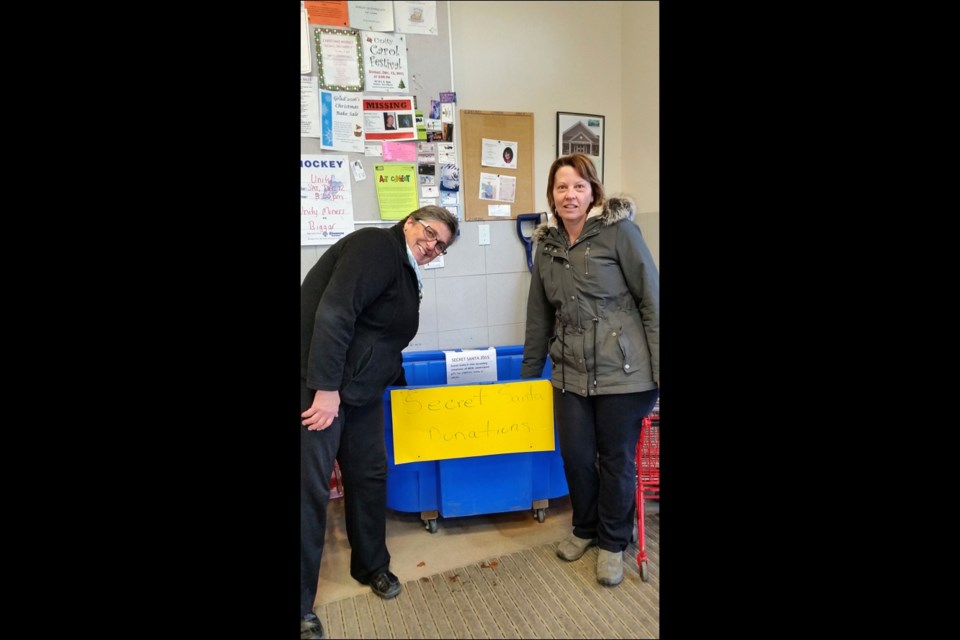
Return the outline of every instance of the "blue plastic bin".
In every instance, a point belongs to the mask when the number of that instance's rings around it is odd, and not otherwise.
[[[389,388],[383,396],[385,412],[385,437],[388,462],[387,481],[387,507],[398,511],[419,512],[426,528],[432,533],[437,532],[437,516],[452,517],[532,509],[534,517],[543,522],[548,500],[569,494],[558,447],[553,451],[500,454],[395,465]],[[442,351],[403,353],[403,365],[408,386],[439,386],[447,383],[445,356]],[[522,357],[522,345],[497,347],[497,382],[518,381]],[[549,359],[543,377],[550,377]]]

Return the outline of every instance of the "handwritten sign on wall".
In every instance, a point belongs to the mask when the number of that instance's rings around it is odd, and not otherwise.
[[[553,391],[549,380],[540,379],[478,385],[456,385],[390,390],[395,464],[498,454],[554,450]]]

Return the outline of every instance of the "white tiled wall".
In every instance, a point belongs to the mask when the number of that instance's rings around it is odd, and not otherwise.
[[[525,327],[526,299],[530,278],[524,245],[517,235],[516,220],[461,222],[460,236],[443,260],[444,266],[440,268],[423,269],[424,286],[420,312],[420,325],[418,333],[405,352],[481,348],[522,344]],[[328,247],[324,246],[301,247],[301,280]],[[487,224],[490,229],[490,245],[479,246],[479,224]]]
[[[530,278],[523,244],[517,236],[515,220],[462,222],[460,237],[446,257],[444,268],[428,270],[436,285],[432,304],[422,304],[420,333],[406,351],[481,348],[522,344],[525,324],[526,296]],[[490,245],[479,246],[479,227],[483,223],[490,227]],[[423,303],[427,303],[426,289]]]
[[[460,236],[443,260],[444,267],[423,270],[424,285],[419,332],[405,352],[466,348],[481,348],[522,344],[525,325],[526,297],[530,279],[524,246],[517,234],[516,220],[461,222]],[[301,247],[301,280],[328,247],[323,246]],[[479,246],[479,224],[489,225],[490,245]]]

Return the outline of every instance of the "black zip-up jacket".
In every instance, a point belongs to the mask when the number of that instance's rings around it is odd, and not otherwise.
[[[329,248],[307,274],[301,286],[301,376],[310,390],[339,390],[341,402],[356,406],[364,405],[381,397],[387,385],[406,385],[402,367],[402,351],[417,334],[419,323],[419,291],[417,275],[408,260],[402,221],[388,229],[368,227],[349,233]]]

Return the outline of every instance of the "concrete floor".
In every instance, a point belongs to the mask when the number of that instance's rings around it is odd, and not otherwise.
[[[569,496],[550,500],[543,523],[536,521],[532,510],[438,519],[438,532],[430,534],[421,522],[419,514],[387,510],[387,543],[391,558],[391,570],[402,583],[426,577],[494,557],[525,550],[547,543],[558,542],[572,531]],[[316,606],[371,592],[370,588],[355,581],[349,574],[349,547],[346,537],[342,499],[332,499],[329,506],[325,548],[321,566]]]

